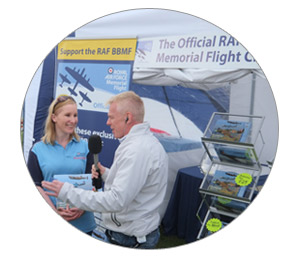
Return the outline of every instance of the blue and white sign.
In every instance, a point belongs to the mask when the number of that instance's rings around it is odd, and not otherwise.
[[[65,94],[73,97],[77,103],[78,111],[78,122],[76,130],[80,137],[87,140],[91,135],[96,134],[100,136],[102,140],[102,151],[99,155],[99,159],[102,164],[109,167],[112,163],[115,150],[118,146],[119,142],[112,133],[110,127],[106,125],[107,119],[107,113],[109,108],[106,104],[111,97],[122,92],[128,91],[130,86],[132,69],[135,53],[136,39],[130,39],[126,40],[123,39],[119,40],[83,40],[63,41],[59,46],[56,66],[55,97]]]
[[[56,95],[65,94],[72,96],[78,104],[78,109],[85,110],[107,112],[109,108],[105,106],[109,98],[121,92],[128,91],[130,82],[131,64],[106,63],[94,62],[91,63],[87,62],[83,63],[82,61],[78,62],[70,61],[65,62],[59,61],[57,66]]]
[[[200,35],[171,36],[165,37],[165,36],[149,38],[145,38],[138,41],[134,69],[143,68],[192,68],[215,69],[259,69],[259,67],[255,60],[249,52],[234,38],[224,32],[219,32],[209,33],[207,32]]]

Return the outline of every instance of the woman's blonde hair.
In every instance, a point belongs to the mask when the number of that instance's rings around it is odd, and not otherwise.
[[[52,114],[56,114],[54,113],[60,108],[68,104],[75,104],[76,106],[76,101],[71,97],[67,95],[60,95],[54,100],[53,100],[48,109],[48,115],[46,119],[44,131],[44,135],[41,140],[45,143],[48,144],[54,145],[56,137],[55,124],[52,119]],[[71,135],[71,137],[75,137],[78,141],[80,139],[79,135],[74,131]]]

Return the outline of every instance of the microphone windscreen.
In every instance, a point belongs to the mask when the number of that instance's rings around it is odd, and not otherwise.
[[[98,135],[93,135],[89,137],[88,144],[89,151],[93,154],[97,154],[101,152],[102,146],[102,141],[100,136]]]

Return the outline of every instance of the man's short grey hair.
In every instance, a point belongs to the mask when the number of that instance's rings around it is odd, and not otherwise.
[[[134,118],[137,122],[143,122],[144,118],[144,113],[145,113],[143,100],[136,93],[132,91],[128,91],[116,95],[111,98],[107,103],[109,106],[113,103],[118,103],[117,107],[119,112],[124,114],[128,112],[132,113]]]

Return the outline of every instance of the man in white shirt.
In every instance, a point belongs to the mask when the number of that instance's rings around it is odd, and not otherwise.
[[[144,105],[142,99],[132,91],[128,91],[117,95],[110,99],[108,103],[110,105],[107,123],[111,128],[114,136],[120,140],[120,144],[115,153],[113,164],[110,169],[106,168],[99,163],[98,164],[102,178],[105,182],[104,192],[95,192],[85,191],[81,189],[75,189],[72,185],[55,181],[51,183],[44,181],[42,186],[54,192],[50,195],[56,196],[63,201],[67,201],[77,207],[84,210],[97,212],[101,212],[104,224],[107,229],[106,233],[110,242],[123,246],[143,248],[154,248],[158,242],[159,238],[159,225],[160,221],[159,208],[163,201],[167,185],[168,163],[167,155],[158,140],[150,133],[150,124],[144,121]],[[93,167],[93,176],[98,177]]]

